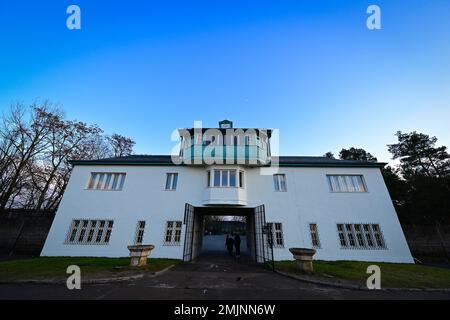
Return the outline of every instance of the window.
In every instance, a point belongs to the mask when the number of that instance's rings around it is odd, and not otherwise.
[[[372,231],[375,238],[376,245],[379,247],[384,247],[384,240],[380,229],[378,224],[372,224]]]
[[[354,235],[353,230],[353,226],[350,224],[346,224],[345,226],[347,234],[347,237],[349,241],[349,245],[352,247],[356,247],[356,244]]]
[[[135,239],[134,243],[137,245],[141,245],[143,241],[144,233],[146,222],[144,221],[138,221],[136,230]]]
[[[386,249],[386,247],[383,236],[381,232],[380,226],[377,224],[337,224],[337,230],[341,247],[345,249],[351,248],[360,249]]]
[[[211,172],[209,171],[207,171],[207,187],[210,187],[211,185]]]
[[[164,242],[165,245],[180,245],[181,240],[181,236],[182,222],[180,221],[167,221],[166,224],[166,230]]]
[[[237,186],[236,175],[236,170],[214,170],[214,177],[213,186],[216,187],[235,187]]]
[[[364,224],[363,226],[365,235],[365,239],[367,243],[368,247],[374,247],[374,243],[372,234],[370,228],[371,227],[367,224]]]
[[[73,220],[70,227],[66,240],[65,244],[77,244],[81,245],[90,244],[108,244],[111,236],[113,224],[113,220]]]
[[[173,191],[176,190],[178,177],[178,173],[167,173],[166,176],[166,181],[165,190],[169,190]]]
[[[309,224],[310,233],[311,237],[312,247],[315,248],[319,248],[321,247],[319,235],[318,231],[317,224]]]
[[[347,247],[347,242],[344,231],[343,226],[342,224],[338,224],[337,227],[340,243],[341,247]]]
[[[363,247],[365,246],[364,238],[361,231],[361,225],[357,224],[358,225],[354,225],[354,230],[356,234],[356,238],[358,243],[358,246]]]
[[[240,188],[244,188],[244,173],[243,171],[239,171],[239,186]]]
[[[270,245],[271,241],[273,243],[273,247],[284,247],[284,240],[282,227],[282,223],[266,223],[267,229],[267,240]]]
[[[108,190],[119,191],[123,189],[126,173],[91,173],[91,175],[88,184],[87,189],[94,190]]]
[[[286,179],[285,174],[275,174],[274,176],[273,174],[275,191],[286,191]]]
[[[327,175],[328,182],[329,186],[331,192],[367,192],[367,190],[362,175]]]

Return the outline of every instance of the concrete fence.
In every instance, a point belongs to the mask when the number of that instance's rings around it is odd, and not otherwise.
[[[45,211],[23,210],[10,210],[5,213],[0,214],[0,254],[14,254],[35,255],[39,255],[43,247],[46,238],[54,218],[55,213],[51,211]]]

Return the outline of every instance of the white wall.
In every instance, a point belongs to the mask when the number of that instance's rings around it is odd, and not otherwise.
[[[283,222],[285,249],[274,248],[275,260],[291,259],[292,255],[287,249],[291,247],[312,247],[309,229],[309,223],[317,223],[322,248],[317,250],[315,259],[332,260],[354,260],[400,262],[413,262],[409,249],[380,171],[376,168],[282,168],[278,172],[286,174],[287,192],[274,192],[272,176],[261,176],[254,170],[247,177],[248,185],[253,186],[247,190],[247,198],[252,200],[251,205],[265,204],[267,222]],[[376,223],[380,225],[388,250],[341,249],[336,228],[336,223]],[[326,174],[363,174],[369,192],[363,193],[330,193]]]
[[[261,175],[258,168],[245,168],[247,201],[249,207],[265,204],[267,222],[283,222],[285,248],[275,248],[275,259],[292,259],[288,247],[312,247],[307,223],[317,223],[322,247],[317,253],[315,259],[336,260],[355,260],[405,262],[412,262],[411,256],[379,169],[373,168],[280,168],[280,172],[287,175],[287,192],[274,192],[273,177]],[[52,226],[42,253],[43,256],[129,256],[126,246],[133,243],[137,221],[142,219],[147,222],[144,238],[144,244],[155,244],[157,248],[151,253],[151,257],[182,258],[184,237],[184,228],[180,246],[163,246],[165,226],[167,220],[183,220],[185,202],[201,207],[206,187],[206,167],[132,166],[76,166]],[[387,250],[369,250],[341,249],[335,223],[379,223],[387,246]],[[95,219],[114,219],[114,226],[109,245],[72,245],[64,244],[71,221],[84,218]],[[333,193],[329,191],[326,174],[363,174],[368,189],[368,193]],[[85,190],[91,171],[100,172],[127,172],[123,191],[111,191]],[[164,191],[166,172],[179,172],[177,191]]]

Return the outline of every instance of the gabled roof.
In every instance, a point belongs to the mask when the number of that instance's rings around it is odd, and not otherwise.
[[[380,167],[378,168],[384,167],[387,163],[377,162],[373,162],[353,160],[345,160],[333,159],[317,156],[279,156],[279,165],[282,167]],[[118,157],[95,160],[74,160],[70,161],[72,165],[137,165],[160,166],[172,166],[176,165],[172,161],[172,156],[168,155],[129,155],[131,156]]]

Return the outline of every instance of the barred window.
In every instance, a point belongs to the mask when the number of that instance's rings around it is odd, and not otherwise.
[[[345,227],[346,227],[347,237],[349,241],[350,246],[352,247],[356,247],[356,244],[354,235],[353,230],[353,226],[350,224],[346,224]]]
[[[342,247],[347,247],[347,241],[345,236],[343,224],[338,224],[337,227],[339,238],[341,246]]]
[[[94,190],[98,190],[119,191],[123,189],[126,173],[104,173],[92,172],[86,189]]]
[[[320,248],[321,246],[319,235],[318,231],[317,224],[309,224],[310,233],[311,237],[312,247],[315,248]]]
[[[135,239],[134,243],[138,245],[141,245],[143,241],[144,234],[146,222],[144,221],[138,221],[136,229]]]
[[[113,220],[83,220],[73,220],[69,229],[65,243],[68,244],[89,245],[96,244],[101,245],[108,244],[111,236],[113,225]]]
[[[267,240],[270,245],[271,241],[273,245],[275,247],[284,247],[284,237],[282,227],[282,223],[266,223],[267,229]]]
[[[166,224],[166,230],[164,242],[165,245],[180,245],[181,239],[182,221],[167,221]]]
[[[370,229],[370,225],[366,224],[363,225],[363,226],[367,243],[368,246],[370,247],[374,247],[374,243],[372,234]]]
[[[365,245],[365,244],[361,229],[361,225],[357,224],[355,226],[354,224],[354,229],[356,236],[358,244],[360,247],[364,247]]]
[[[351,248],[360,249],[386,249],[386,247],[382,233],[379,224],[337,224],[337,230],[341,247],[345,249]]]
[[[327,175],[328,184],[331,192],[367,192],[366,186],[363,179],[363,175]]]
[[[375,238],[376,243],[378,247],[383,247],[385,246],[384,241],[380,228],[378,224],[372,224],[372,231]]]
[[[173,191],[176,190],[178,177],[178,173],[167,173],[166,176],[166,181],[165,190],[169,190]]]
[[[112,232],[113,222],[114,221],[109,221],[107,222],[107,226],[104,242],[108,243]]]

